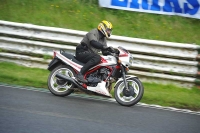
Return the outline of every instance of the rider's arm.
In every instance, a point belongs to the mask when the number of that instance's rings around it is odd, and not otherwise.
[[[90,33],[90,31],[87,35],[87,37],[89,41],[91,46],[97,49],[102,49],[106,46],[108,45],[106,44],[102,44],[98,42],[97,35],[93,33]]]
[[[100,43],[94,40],[91,40],[90,43],[94,48],[99,49],[103,49],[103,45]]]

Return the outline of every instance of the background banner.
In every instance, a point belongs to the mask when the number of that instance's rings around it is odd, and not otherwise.
[[[117,9],[133,11],[151,13],[160,14],[173,15],[177,15],[185,17],[195,18],[200,19],[200,0],[99,0],[99,5],[102,7],[112,8]]]

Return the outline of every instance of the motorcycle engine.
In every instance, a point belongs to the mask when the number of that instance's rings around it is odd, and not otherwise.
[[[104,80],[106,80],[106,79],[108,76],[110,72],[108,68],[103,68],[99,69],[88,75],[87,76],[88,85],[94,87],[96,87],[98,83]]]

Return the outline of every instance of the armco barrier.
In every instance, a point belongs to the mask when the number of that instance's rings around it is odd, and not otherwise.
[[[108,45],[115,47],[122,46],[129,50],[133,54],[134,58],[134,64],[131,68],[129,72],[131,74],[136,75],[143,80],[147,81],[164,82],[170,82],[177,83],[180,85],[188,86],[199,85],[198,74],[198,57],[199,46],[190,44],[185,44],[168,42],[151,40],[135,38],[125,37],[112,35],[112,36],[108,41]],[[86,33],[87,32],[60,28],[42,26],[4,21],[0,21],[0,61],[8,61],[13,62],[31,67],[47,68],[47,65],[50,60],[45,60],[34,55],[52,55],[54,50],[64,49],[69,52],[74,53],[76,45],[78,44]]]

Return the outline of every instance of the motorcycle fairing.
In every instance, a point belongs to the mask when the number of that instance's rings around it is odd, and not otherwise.
[[[95,87],[87,86],[87,89],[94,92],[104,95],[111,97],[112,97],[110,93],[108,91],[105,86],[106,86],[106,82],[104,81],[99,82],[101,83],[97,83],[99,84]]]
[[[97,65],[102,66],[108,66],[117,64],[117,61],[115,57],[109,55],[105,56],[102,56],[100,57],[107,61],[103,62],[99,62],[101,63]]]
[[[134,65],[133,64],[133,56],[125,49],[121,47],[118,47],[119,52],[120,52],[119,56],[119,60],[122,60],[122,64],[127,67]]]

